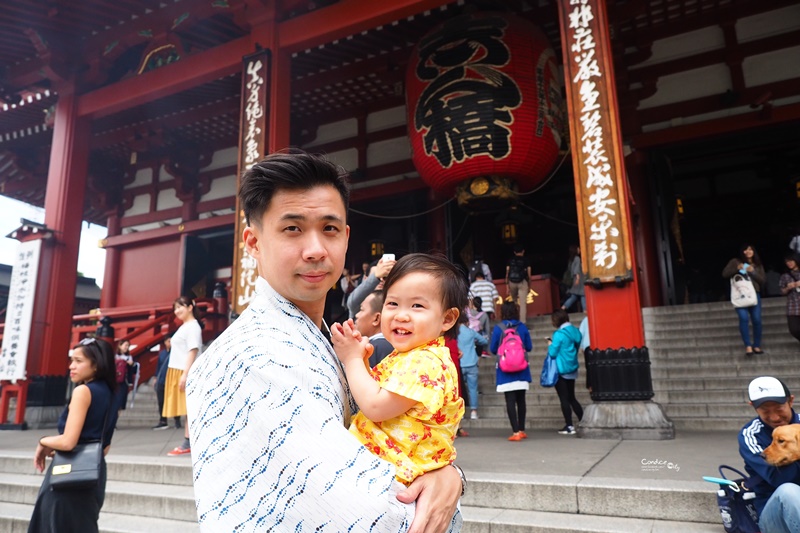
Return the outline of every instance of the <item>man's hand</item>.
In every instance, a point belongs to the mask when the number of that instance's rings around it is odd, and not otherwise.
[[[461,478],[455,468],[446,466],[437,470],[426,473],[415,480],[408,488],[397,495],[397,499],[404,503],[410,503],[416,500],[416,508],[414,520],[407,533],[440,533],[446,531],[456,511],[456,507],[461,494],[462,488]]]

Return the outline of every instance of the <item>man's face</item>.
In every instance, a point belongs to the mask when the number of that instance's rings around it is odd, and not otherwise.
[[[380,312],[373,311],[373,302],[375,298],[374,294],[369,294],[362,302],[359,310],[354,319],[355,326],[362,335],[367,336],[372,336],[380,331]]]
[[[332,186],[320,185],[307,190],[278,190],[274,195],[259,224],[255,223],[244,229],[243,236],[247,252],[257,261],[259,274],[280,294],[293,303],[315,321],[321,320],[326,295],[329,289],[339,278],[344,266],[350,228],[345,224],[346,216],[344,204],[339,192]]]
[[[788,401],[782,404],[774,402],[765,402],[755,410],[763,422],[767,425],[773,428],[790,424],[792,423],[792,412],[793,396],[790,396]]]

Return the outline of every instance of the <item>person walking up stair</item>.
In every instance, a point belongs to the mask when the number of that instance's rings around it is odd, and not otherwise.
[[[517,244],[514,248],[514,254],[507,265],[506,272],[506,282],[508,289],[508,295],[512,301],[518,304],[519,308],[519,320],[524,324],[526,323],[527,307],[527,297],[529,290],[529,283],[531,275],[530,265],[528,259],[524,257],[525,251],[523,245]]]

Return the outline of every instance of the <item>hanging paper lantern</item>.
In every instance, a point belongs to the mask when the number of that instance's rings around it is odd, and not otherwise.
[[[408,120],[414,163],[423,180],[434,189],[451,194],[460,183],[459,202],[482,197],[515,198],[517,190],[530,190],[544,180],[556,161],[565,122],[561,80],[553,51],[543,33],[528,21],[509,14],[493,13],[474,13],[453,18],[428,33],[415,47],[407,71],[406,88]],[[477,178],[482,179],[478,187],[470,187],[466,182]]]

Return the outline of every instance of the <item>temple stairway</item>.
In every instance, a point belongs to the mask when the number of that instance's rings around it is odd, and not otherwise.
[[[763,332],[762,348],[766,353],[760,356],[745,356],[738,328],[738,319],[730,303],[720,302],[643,309],[646,345],[649,349],[655,401],[662,405],[678,431],[684,429],[736,431],[755,413],[747,403],[746,390],[750,380],[760,375],[772,375],[783,379],[791,391],[800,390],[800,376],[795,369],[800,357],[800,344],[789,335],[786,323],[784,298],[771,298],[762,300]],[[527,319],[534,347],[530,358],[533,381],[527,395],[527,428],[558,430],[564,423],[555,389],[542,388],[537,382],[546,349],[545,336],[552,336],[553,328],[548,317],[540,316]],[[495,359],[481,358],[479,362],[479,420],[464,420],[463,428],[509,428],[503,395],[495,392]],[[576,383],[576,397],[584,407],[591,402],[585,383],[584,359],[581,354],[581,372]],[[577,327],[584,315],[575,313],[570,316],[572,323]]]
[[[784,378],[790,388],[797,389],[800,385],[793,363],[800,355],[796,341],[786,333],[783,299],[764,301],[764,345],[767,355],[746,359],[741,348],[735,314],[727,302],[643,310],[647,341],[650,348],[655,400],[662,404],[678,428],[676,440],[663,442],[623,441],[589,441],[553,433],[563,425],[555,391],[534,385],[527,395],[529,440],[519,444],[506,442],[508,425],[502,396],[494,392],[493,360],[481,359],[481,419],[463,423],[474,435],[459,441],[459,463],[463,465],[471,482],[463,503],[466,533],[611,532],[722,532],[714,500],[714,486],[699,480],[701,475],[715,475],[715,466],[723,462],[740,466],[733,433],[752,415],[744,394],[750,378],[768,373]],[[153,433],[149,428],[157,421],[156,395],[147,384],[141,386],[133,404],[120,417],[114,452],[108,457],[109,477],[106,501],[100,520],[101,532],[197,532],[189,457],[167,458],[165,453],[180,441],[183,432],[173,429]],[[0,432],[0,531],[25,531],[42,477],[32,471],[31,455],[38,432]],[[536,382],[545,344],[542,338],[553,333],[547,317],[529,319],[535,346],[531,359]],[[641,460],[655,457],[681,464],[683,471],[663,470],[652,474],[642,471]],[[579,400],[585,404],[590,402],[582,374],[578,381]],[[582,316],[571,316],[576,326]]]
[[[462,509],[465,519],[464,533],[616,532],[709,533],[722,530],[714,507],[713,492],[703,482],[594,478],[575,476],[534,475],[475,472],[469,469],[470,483],[468,493],[462,500]],[[170,458],[147,455],[112,455],[107,459],[109,476],[105,503],[99,519],[100,532],[109,533],[178,533],[199,531],[194,504],[189,457]],[[25,532],[43,476],[32,473],[30,451],[1,451],[0,456],[0,532]],[[503,446],[502,437],[493,446]]]

